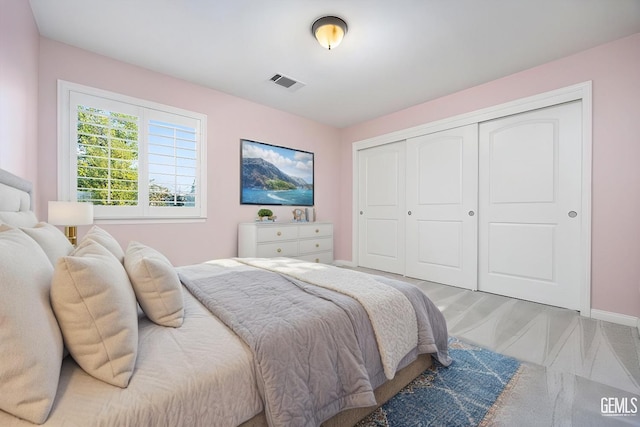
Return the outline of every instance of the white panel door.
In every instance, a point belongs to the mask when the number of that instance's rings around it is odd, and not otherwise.
[[[359,209],[359,234],[358,265],[365,267],[400,274],[404,274],[405,224],[405,141],[398,142],[358,151],[359,183],[358,187]]]
[[[407,140],[407,224],[406,275],[445,284],[477,290],[477,215],[478,161],[477,124],[461,127],[413,138]]]
[[[480,186],[479,235],[479,290],[571,309],[580,309],[580,294],[581,166],[581,103],[577,101],[481,123],[479,129]]]

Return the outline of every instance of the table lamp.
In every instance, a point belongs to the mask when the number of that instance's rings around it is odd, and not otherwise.
[[[48,201],[48,222],[53,225],[61,225],[65,226],[65,235],[74,247],[77,242],[77,225],[87,225],[93,223],[93,204],[85,202]]]

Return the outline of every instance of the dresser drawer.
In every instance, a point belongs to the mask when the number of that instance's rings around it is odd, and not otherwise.
[[[287,242],[267,243],[257,244],[257,257],[263,258],[278,257],[287,257],[296,256],[298,253],[298,241],[285,241]]]
[[[261,258],[286,257],[302,259],[312,262],[317,262],[329,264],[333,262],[333,225],[327,222],[321,223],[272,223],[254,222],[239,224],[238,237],[238,257],[257,257]]]
[[[332,250],[327,252],[318,253],[314,254],[310,254],[297,257],[295,258],[302,260],[310,262],[329,264],[333,263],[333,254]]]
[[[333,229],[332,224],[310,224],[308,225],[300,225],[299,230],[299,238],[320,237],[333,236]]]
[[[302,256],[302,254],[333,250],[333,239],[330,237],[321,238],[304,240],[299,240],[299,252]]]
[[[268,226],[264,227],[259,227],[257,231],[257,242],[268,242],[284,240],[296,239],[298,236],[298,227],[294,226]]]

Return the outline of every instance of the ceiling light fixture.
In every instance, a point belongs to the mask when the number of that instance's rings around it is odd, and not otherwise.
[[[313,23],[312,28],[312,32],[314,36],[320,44],[320,45],[329,50],[338,46],[347,32],[347,25],[345,21],[340,18],[333,16],[326,16],[320,18]]]

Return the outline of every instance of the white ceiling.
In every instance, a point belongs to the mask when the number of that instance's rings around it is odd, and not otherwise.
[[[640,0],[54,0],[30,0],[37,25],[42,36],[190,81],[339,128],[355,124],[557,59],[640,31]],[[315,19],[325,15],[336,15],[348,22],[348,33],[340,46],[330,51],[321,48],[310,32]],[[307,84],[295,92],[268,81],[277,72]]]

